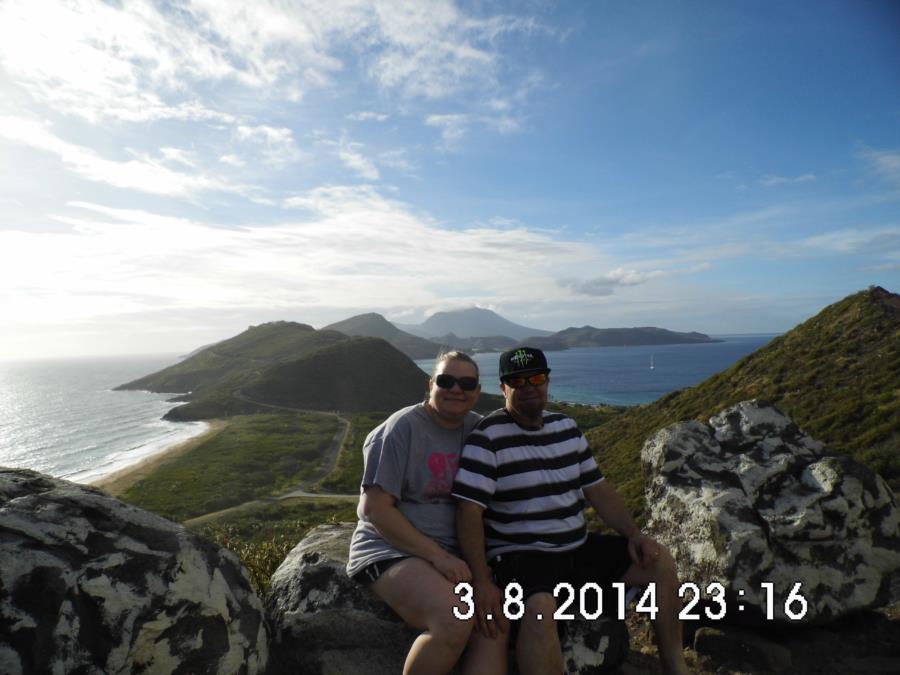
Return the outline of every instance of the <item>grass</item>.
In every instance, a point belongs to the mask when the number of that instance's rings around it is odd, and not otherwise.
[[[271,576],[289,552],[314,527],[322,523],[350,521],[356,521],[356,504],[336,500],[305,498],[299,498],[265,505],[222,516],[197,528],[197,533],[236,553],[248,570],[254,587],[261,596],[267,595]]]
[[[322,460],[336,432],[338,422],[334,416],[314,413],[279,413],[233,417],[225,429],[187,453],[163,464],[149,476],[136,483],[123,493],[121,499],[175,521],[182,521],[283,491],[311,478],[321,468]]]
[[[325,492],[350,494],[359,492],[363,469],[362,445],[369,432],[388,417],[390,413],[384,412],[368,412],[343,415],[350,421],[350,427],[344,443],[340,449],[333,471],[315,486]]]

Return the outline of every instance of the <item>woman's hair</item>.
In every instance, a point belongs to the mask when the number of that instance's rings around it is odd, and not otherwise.
[[[469,363],[475,368],[477,378],[480,378],[480,370],[478,365],[474,359],[469,355],[459,350],[452,350],[439,353],[434,363],[431,374],[432,381],[436,376],[440,367],[445,361],[456,360]],[[425,402],[428,402],[430,398],[430,387],[425,393]]]
[[[439,368],[445,361],[454,360],[462,361],[473,365],[476,371],[476,377],[480,377],[480,371],[477,363],[471,356],[461,351],[456,350],[452,350],[439,353],[436,359],[432,371],[431,376],[432,380],[437,374]]]

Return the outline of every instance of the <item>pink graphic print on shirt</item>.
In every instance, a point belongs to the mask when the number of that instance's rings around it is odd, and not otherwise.
[[[448,453],[432,452],[428,458],[428,466],[430,474],[429,482],[425,490],[426,498],[444,497],[449,496],[459,461],[459,453]]]

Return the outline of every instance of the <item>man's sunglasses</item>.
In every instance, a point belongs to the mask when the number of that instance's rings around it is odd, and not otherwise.
[[[462,377],[458,378],[451,375],[442,373],[437,375],[434,380],[438,387],[445,389],[452,389],[455,384],[459,384],[460,388],[464,391],[472,391],[478,387],[478,378],[474,377]]]
[[[508,386],[514,389],[525,387],[527,385],[531,385],[536,387],[545,384],[548,380],[548,375],[545,373],[539,373],[529,376],[509,376],[502,381]]]

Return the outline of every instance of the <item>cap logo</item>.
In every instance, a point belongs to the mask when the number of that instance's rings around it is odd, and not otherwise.
[[[529,353],[523,349],[519,349],[510,357],[510,361],[515,364],[520,368],[523,368],[534,358],[532,354]]]

